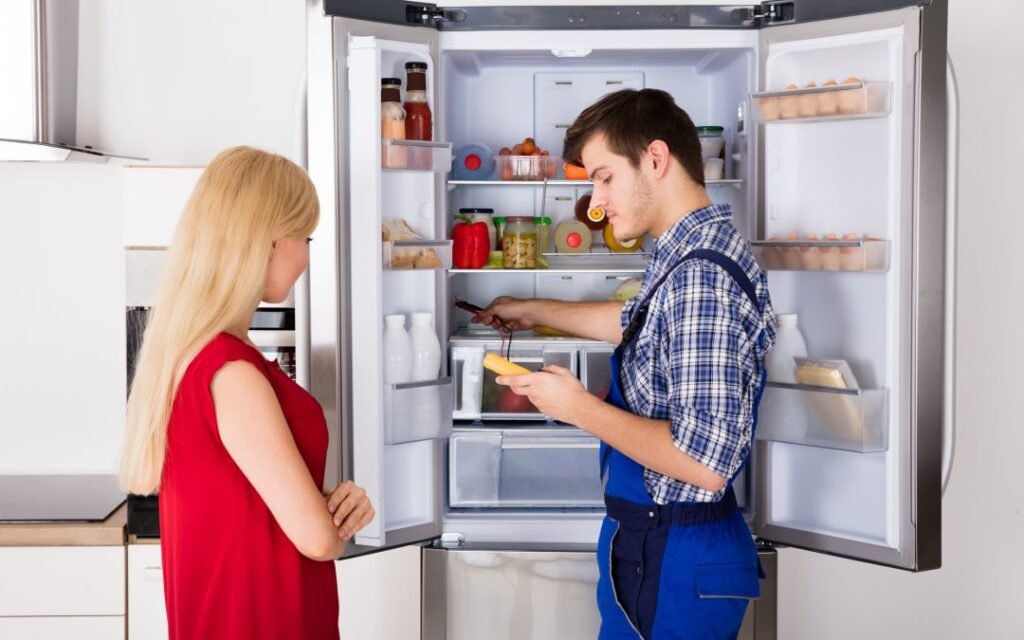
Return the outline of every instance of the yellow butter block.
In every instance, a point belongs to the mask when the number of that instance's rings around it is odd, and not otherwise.
[[[484,358],[483,362],[483,366],[499,375],[519,375],[533,373],[532,371],[505,358],[495,353],[487,353]]]

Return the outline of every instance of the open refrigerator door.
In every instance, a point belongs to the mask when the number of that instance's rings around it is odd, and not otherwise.
[[[767,271],[776,313],[796,314],[809,357],[777,356],[788,360],[771,366],[758,424],[756,532],[762,539],[913,570],[938,567],[943,349],[944,197],[945,8],[933,6],[761,29],[761,91],[751,95],[751,109],[758,122],[761,218],[754,248]],[[933,64],[941,64],[939,77],[930,71]]]

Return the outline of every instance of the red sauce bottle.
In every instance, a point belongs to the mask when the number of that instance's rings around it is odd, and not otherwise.
[[[423,62],[407,62],[405,66],[407,74],[406,93],[406,99],[403,105],[406,115],[406,140],[415,140],[428,141],[432,140],[432,114],[427,100],[426,81],[427,64]]]

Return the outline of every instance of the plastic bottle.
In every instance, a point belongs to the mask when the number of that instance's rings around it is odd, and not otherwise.
[[[766,362],[767,380],[775,382],[795,384],[794,371],[797,365],[794,358],[807,356],[807,350],[805,341],[798,327],[798,314],[777,314],[777,324],[776,339],[774,347],[766,356]]]
[[[384,379],[386,384],[399,384],[412,381],[413,365],[413,350],[411,338],[404,328],[405,318],[403,314],[385,315],[385,329],[383,337],[384,365]]]
[[[400,98],[400,92],[401,80],[397,78],[381,78],[381,134],[382,140],[404,140],[406,136],[405,131],[405,112],[401,105]],[[407,163],[406,148],[401,146],[386,144],[382,145],[382,168],[405,168]]]
[[[427,64],[423,62],[406,62],[405,67],[407,75],[406,92],[406,99],[403,105],[406,115],[406,138],[410,140],[432,141],[432,114],[428,102],[426,87],[426,78]]]
[[[433,327],[433,314],[428,312],[412,313],[412,325],[409,333],[412,349],[412,372],[411,382],[437,380],[440,370],[441,351],[438,339]]]

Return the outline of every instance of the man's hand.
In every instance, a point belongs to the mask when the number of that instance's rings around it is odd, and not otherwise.
[[[554,365],[549,365],[537,373],[509,376],[498,376],[495,382],[508,386],[515,394],[527,396],[540,412],[562,422],[577,425],[581,410],[591,402],[601,402],[596,397],[587,392],[578,379],[569,369]]]
[[[374,519],[375,511],[364,489],[356,485],[351,480],[340,483],[331,494],[327,496],[327,510],[333,514],[333,523],[338,529],[339,538],[347,541]]]
[[[472,318],[471,322],[484,324],[496,329],[508,331],[516,331],[530,329],[535,325],[536,320],[531,313],[532,308],[536,301],[519,299],[506,296],[502,296],[495,299],[484,309]]]

